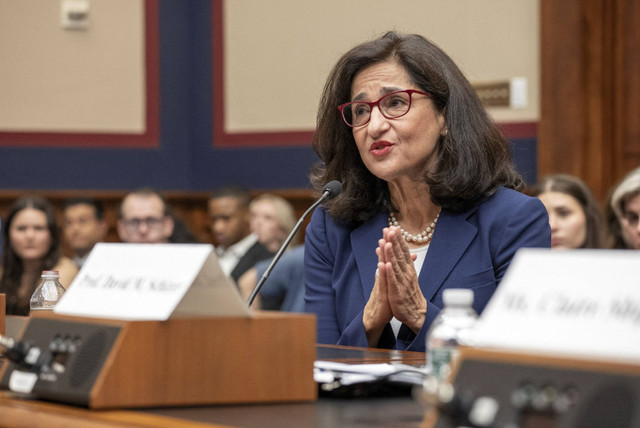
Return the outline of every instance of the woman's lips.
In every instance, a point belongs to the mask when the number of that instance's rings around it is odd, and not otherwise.
[[[370,152],[375,156],[383,156],[387,154],[391,149],[392,145],[393,146],[390,142],[382,141],[381,142],[377,142],[372,144],[370,148]]]

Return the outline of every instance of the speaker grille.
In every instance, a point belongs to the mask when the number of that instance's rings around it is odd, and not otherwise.
[[[89,380],[96,370],[99,369],[99,363],[103,355],[107,340],[107,334],[103,331],[98,331],[87,339],[82,345],[75,356],[72,367],[70,368],[69,381],[70,385],[75,388],[82,386],[85,382]]]
[[[632,428],[632,424],[635,416],[636,408],[636,401],[638,398],[630,386],[620,382],[607,384],[594,391],[590,398],[584,404],[585,411],[579,416],[578,423],[574,426],[582,428],[601,428],[605,427],[628,428]]]

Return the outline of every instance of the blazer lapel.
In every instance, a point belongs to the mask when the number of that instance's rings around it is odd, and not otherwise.
[[[375,279],[374,275],[377,268],[377,263],[378,259],[375,251],[378,246],[378,241],[382,236],[382,229],[388,226],[386,211],[384,210],[372,219],[352,231],[350,238],[354,256],[363,289],[365,300],[368,300],[374,285]]]
[[[447,277],[459,260],[477,233],[477,228],[466,220],[478,208],[474,208],[464,213],[456,214],[443,210],[440,216],[425,260],[419,276],[419,281],[424,295],[427,300],[431,300],[440,288]]]

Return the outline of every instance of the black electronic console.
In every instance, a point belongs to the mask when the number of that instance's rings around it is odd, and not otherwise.
[[[606,427],[629,428],[640,428],[640,365],[610,362],[604,362],[536,355],[511,353],[467,348],[463,352],[452,383],[438,382],[433,379],[425,383],[425,398],[433,405],[425,417],[424,426],[431,428],[481,427],[502,428],[602,428]]]
[[[22,338],[18,340],[3,337],[0,343],[4,349],[3,353],[7,359],[0,384],[1,388],[32,395],[43,399],[84,406],[88,406],[91,391],[120,332],[120,327],[116,325],[92,324],[45,318],[31,318],[28,323]]]

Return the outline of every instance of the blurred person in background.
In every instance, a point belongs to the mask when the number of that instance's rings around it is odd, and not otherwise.
[[[602,248],[604,241],[604,227],[603,216],[599,204],[589,187],[579,178],[565,174],[556,174],[544,178],[531,188],[527,193],[540,199],[547,209],[551,231],[551,245],[553,249]]]
[[[104,241],[107,235],[108,227],[104,217],[104,208],[101,202],[95,199],[86,197],[78,197],[65,200],[63,208],[63,234],[65,239],[72,251],[72,260],[78,268],[81,268],[96,243]]]
[[[609,201],[606,208],[606,215],[609,232],[609,244],[610,248],[624,249],[633,249],[640,250],[640,167],[628,173],[610,192]]]
[[[283,198],[272,194],[263,194],[258,196],[251,201],[249,209],[250,217],[250,227],[252,232],[257,235],[259,242],[272,253],[276,253],[284,242],[288,235],[296,224],[296,219],[294,210],[291,204]],[[298,242],[295,236],[290,245],[294,246]]]
[[[242,275],[259,261],[272,257],[274,253],[270,251],[260,243],[256,234],[252,233],[249,206],[252,198],[249,190],[239,186],[228,186],[214,190],[208,202],[208,212],[211,230],[216,245],[215,249],[221,267],[224,273],[236,282]]]
[[[170,208],[163,195],[155,189],[146,187],[131,192],[124,197],[119,210],[117,228],[121,241],[127,243],[168,243],[174,229],[174,222]]]
[[[60,240],[60,234],[53,207],[46,199],[36,196],[27,196],[19,199],[13,204],[3,225],[3,239],[6,244],[4,253],[0,279],[0,292],[7,294],[7,315],[28,315],[30,298],[40,281],[43,270],[55,270],[59,272],[60,283],[67,289],[79,271],[71,259],[61,255]]]
[[[292,312],[304,312],[304,247],[299,244],[298,234],[294,236],[287,249],[263,285],[252,306],[254,309],[277,310]],[[297,222],[293,208],[290,203],[281,197],[269,194],[264,194],[254,198],[250,205],[251,223],[252,231],[257,235],[259,240],[266,248],[274,253],[278,251]],[[238,285],[244,298],[249,298],[258,281],[265,273],[273,259],[267,259],[259,262],[238,279]]]

